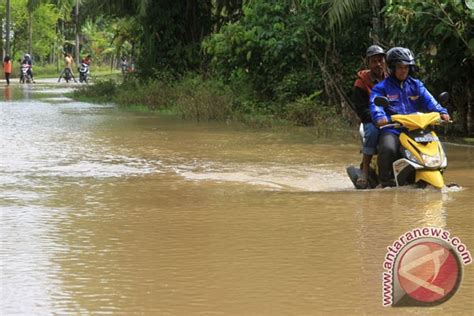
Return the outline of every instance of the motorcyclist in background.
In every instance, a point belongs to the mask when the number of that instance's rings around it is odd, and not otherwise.
[[[30,76],[33,83],[35,83],[32,70],[32,60],[30,55],[29,54],[25,54],[23,60],[21,62],[22,65],[27,65],[29,66],[28,73]]]
[[[86,65],[90,66],[92,59],[91,60],[91,56],[90,54],[88,55],[84,58],[82,59],[82,63],[86,64]]]
[[[129,70],[129,65],[126,57],[124,56],[122,56],[121,59],[121,67],[122,75],[125,76]]]

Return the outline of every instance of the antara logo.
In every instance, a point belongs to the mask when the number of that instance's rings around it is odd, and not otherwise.
[[[472,257],[466,245],[457,237],[451,236],[449,231],[436,227],[424,227],[414,229],[403,234],[393,244],[388,247],[383,266],[385,270],[382,277],[383,281],[382,285],[383,289],[382,297],[384,306],[433,306],[441,304],[450,299],[460,287],[463,275],[463,266],[472,263]]]

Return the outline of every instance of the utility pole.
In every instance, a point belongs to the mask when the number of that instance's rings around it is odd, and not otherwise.
[[[6,0],[6,40],[5,53],[6,55],[10,55],[10,0]]]
[[[80,47],[79,28],[79,0],[76,0],[75,15],[75,23],[76,43],[75,51],[76,59],[76,65],[79,65],[80,59]]]

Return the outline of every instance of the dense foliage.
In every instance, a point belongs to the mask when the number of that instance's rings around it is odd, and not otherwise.
[[[204,43],[205,52],[211,57],[211,68],[218,75],[231,82],[244,81],[249,83],[260,99],[275,101],[274,108],[284,108],[286,104],[302,96],[308,95],[320,90],[325,91],[324,101],[347,102],[346,93],[350,91],[354,78],[354,71],[361,66],[360,52],[364,51],[369,39],[370,17],[367,12],[361,12],[357,18],[353,20],[353,28],[344,29],[336,35],[331,35],[327,18],[315,13],[328,11],[327,3],[317,2],[306,5],[296,5],[290,2],[272,3],[260,1],[252,5],[244,8],[244,15],[239,21],[225,25],[221,30],[208,38]]]
[[[331,108],[331,113],[351,119],[350,98],[356,71],[364,65],[363,55],[366,47],[375,42],[387,49],[394,46],[407,46],[415,52],[420,69],[418,75],[435,94],[447,89],[452,97],[448,106],[457,123],[452,133],[473,134],[472,113],[474,46],[474,9],[472,1],[460,0],[396,1],[370,0],[271,0],[154,0],[80,0],[81,8],[78,21],[81,38],[81,53],[92,53],[95,61],[114,63],[122,54],[136,59],[138,77],[143,81],[181,78],[191,71],[202,78],[223,84],[233,95],[232,109],[241,113],[269,114],[284,117],[293,117],[298,124],[309,125],[315,124],[311,117],[323,109]],[[75,23],[74,7],[76,0],[12,0],[12,51],[16,57],[28,49],[28,30],[34,29],[32,52],[36,60],[49,61],[57,60],[63,50],[73,51]],[[5,5],[3,1],[0,5],[0,19],[5,20]]]
[[[63,52],[74,53],[76,43],[75,34],[76,29],[75,12],[76,0],[10,0],[10,55],[15,60],[19,59],[26,53],[30,53],[36,63],[61,63]],[[78,27],[80,35],[80,55],[93,54],[96,63],[113,62],[121,55],[132,56],[132,49],[138,40],[136,29],[140,27],[133,18],[122,19],[90,14],[83,6],[84,12],[80,11],[78,22]],[[0,50],[4,50],[6,38],[6,12],[5,1],[1,1],[0,6],[0,17],[3,28],[1,33]]]
[[[387,19],[387,39],[395,44],[409,47],[416,53],[421,70],[420,77],[425,80],[433,91],[438,93],[444,90],[449,90],[451,96],[450,109],[454,115],[458,130],[473,133],[472,120],[473,116],[472,107],[474,64],[474,7],[470,8],[461,1],[436,1],[416,2],[405,0],[386,7],[385,12]]]

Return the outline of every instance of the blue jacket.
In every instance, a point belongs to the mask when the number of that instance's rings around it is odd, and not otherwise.
[[[410,76],[403,82],[401,84],[394,76],[388,76],[385,80],[374,86],[371,92],[370,99],[370,110],[372,119],[375,123],[385,116],[390,121],[393,114],[412,114],[418,112],[438,112],[442,114],[448,114],[447,110],[439,104],[436,100],[425,87],[421,81]],[[378,106],[374,104],[374,98],[377,96],[385,96],[389,99],[390,103],[389,107]],[[387,128],[386,131],[399,134],[398,130],[391,128]]]

